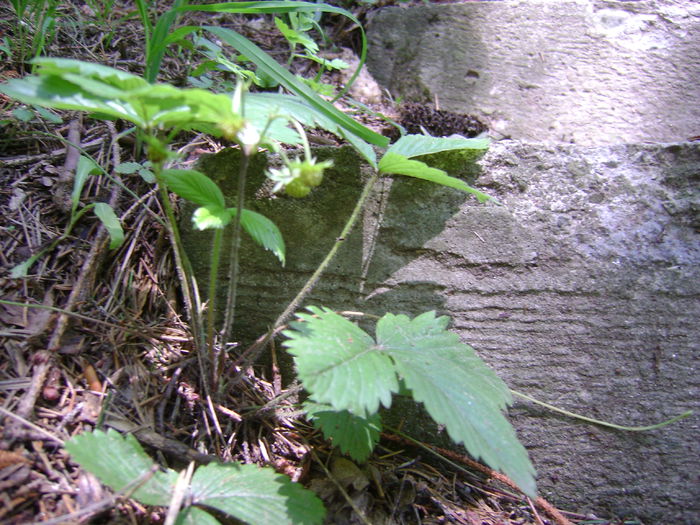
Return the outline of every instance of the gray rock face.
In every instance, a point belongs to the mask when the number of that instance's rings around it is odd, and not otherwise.
[[[439,100],[441,108],[482,117],[498,136],[518,139],[497,141],[480,161],[478,176],[469,164],[456,169],[503,204],[480,205],[459,192],[413,179],[384,180],[375,190],[360,227],[346,240],[330,269],[305,303],[382,314],[388,311],[414,316],[431,309],[451,316],[455,330],[515,389],[568,410],[625,425],[648,425],[693,408],[697,415],[663,429],[642,433],[618,432],[568,419],[518,400],[511,411],[512,419],[537,468],[540,493],[566,510],[641,517],[645,523],[700,524],[700,380],[698,373],[700,353],[700,142],[682,142],[700,132],[700,3],[683,0],[625,2],[600,0],[508,1],[382,9],[370,22],[370,70],[382,85],[410,100]],[[244,243],[236,336],[248,342],[263,334],[330,249],[360,193],[365,168],[349,148],[318,150],[319,158],[334,157],[335,167],[308,199],[266,198],[256,191],[264,182],[261,157],[251,177],[249,205],[278,223],[288,245],[287,267],[253,244]],[[235,152],[229,151],[202,160],[201,168],[230,186],[237,173]],[[185,236],[202,283],[210,253],[206,235],[189,231]],[[427,418],[410,416],[411,433],[420,439],[445,443]],[[404,405],[386,416],[405,419],[416,407]]]
[[[503,203],[481,205],[457,191],[404,177],[379,185],[361,225],[347,240],[332,268],[305,303],[382,314],[388,311],[414,316],[430,309],[452,316],[452,326],[513,388],[566,409],[626,425],[649,425],[688,409],[700,409],[698,322],[700,315],[700,144],[541,147],[514,141],[496,142],[480,162],[481,174],[474,183]],[[697,416],[646,434],[616,432],[558,416],[518,401],[511,411],[512,419],[537,468],[540,493],[569,510],[640,516],[651,523],[697,523],[700,495],[698,451],[700,439]],[[262,175],[253,176],[249,205],[278,223],[288,245],[288,264],[283,270],[269,252],[245,243],[237,336],[249,341],[262,334],[315,268],[337,237],[361,189],[363,168],[348,148],[316,152],[321,159],[333,154],[337,166],[327,174],[322,186],[305,199],[255,199],[255,184],[262,184]],[[236,177],[236,152],[229,151],[203,160],[202,168],[229,181]],[[189,232],[191,258],[204,273],[209,245],[201,242],[202,234]],[[420,419],[410,432],[420,438],[443,439],[428,421]],[[403,417],[408,407],[387,417]]]
[[[439,233],[408,235],[421,229],[420,217],[401,217],[400,190],[395,191],[382,225],[375,260],[392,260],[390,273],[375,276],[367,303],[413,313],[417,304],[451,313],[456,329],[514,388],[565,408],[620,423],[647,424],[698,405],[699,230],[699,145],[682,142],[700,132],[700,38],[700,3],[679,0],[625,2],[600,0],[506,1],[383,9],[372,19],[368,32],[370,42],[369,69],[381,85],[411,101],[438,101],[443,109],[477,116],[487,123],[495,136],[521,140],[496,142],[481,163],[482,173],[477,182],[505,204],[504,208],[480,207],[467,200],[449,208],[450,198],[422,206],[445,223]],[[615,515],[636,515],[651,523],[700,523],[700,434],[697,416],[668,428],[641,434],[614,432],[556,417],[518,402],[510,414],[540,473],[539,486],[544,495],[565,508],[583,511],[604,509]],[[404,206],[420,207],[418,194]]]
[[[476,115],[502,136],[533,141],[573,142],[586,145],[651,141],[678,142],[700,133],[700,38],[700,3],[687,0],[623,1],[587,0],[514,0],[384,9],[372,19],[368,32],[370,43],[369,70],[381,85],[410,100],[432,102],[436,96],[442,109]]]

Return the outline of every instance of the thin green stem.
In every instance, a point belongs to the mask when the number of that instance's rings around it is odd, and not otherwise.
[[[194,299],[192,275],[190,265],[184,250],[174,211],[172,207],[166,186],[162,179],[162,163],[154,162],[152,167],[157,181],[159,195],[167,220],[166,225],[170,238],[175,260],[176,270],[181,281],[186,311],[191,322],[195,348],[200,356],[203,348],[201,318],[199,305]]]
[[[662,422],[653,425],[632,427],[619,425],[591,418],[562,409],[555,406],[538,400],[530,396],[511,389],[511,393],[517,396],[556,412],[577,419],[594,424],[618,430],[638,432],[654,430],[665,426],[692,415],[693,411],[689,410],[681,414]]]
[[[270,330],[247,349],[232,366],[236,366],[243,362],[249,363],[254,361],[281,327],[293,313],[316,284],[325,270],[331,262],[339,249],[351,232],[357,221],[371,191],[379,177],[379,172],[375,171],[368,179],[356,204],[342,231],[326,256],[300,291],[276,320]],[[234,386],[239,381],[240,376],[228,386]]]
[[[168,231],[173,249],[176,271],[182,284],[181,288],[184,298],[186,313],[190,320],[194,347],[201,373],[203,387],[206,397],[210,397],[211,388],[209,383],[212,377],[209,372],[210,368],[205,355],[206,343],[203,338],[204,334],[200,303],[191,265],[184,249],[176,219],[162,175],[163,162],[153,162],[153,171],[156,179],[161,201],[167,220],[166,227]]]
[[[216,385],[219,369],[217,365],[215,346],[216,341],[214,323],[215,325],[218,274],[223,236],[223,228],[217,228],[214,232],[214,236],[211,257],[208,294],[207,316],[206,339],[209,351],[210,361],[212,365],[213,384]]]
[[[351,232],[358,219],[368,197],[379,176],[378,171],[375,171],[367,181],[352,213],[339,236],[324,259],[297,295],[277,319],[273,325],[273,329],[285,323],[316,284],[325,270],[332,261],[340,247]]]
[[[312,157],[310,146],[307,136],[303,128],[299,122],[295,119],[290,119],[291,122],[296,129],[302,141],[305,157],[306,160],[310,162]]]
[[[239,172],[236,212],[233,224],[233,234],[230,251],[229,266],[229,279],[224,323],[222,331],[222,344],[225,344],[230,338],[232,328],[235,317],[235,305],[236,301],[239,267],[239,259],[241,236],[241,221],[245,200],[245,189],[247,174],[250,158],[248,154],[241,147],[242,155]],[[223,351],[221,357],[223,360]]]

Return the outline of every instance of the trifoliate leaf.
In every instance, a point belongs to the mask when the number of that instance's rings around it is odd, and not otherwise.
[[[373,414],[366,418],[360,417],[352,414],[346,410],[336,412],[330,405],[314,403],[309,400],[303,404],[307,415],[312,421],[315,428],[322,430],[325,438],[332,440],[334,445],[339,447],[342,453],[350,455],[354,460],[361,462],[365,461],[379,441],[381,430],[381,418],[379,414]]]
[[[229,96],[197,88],[182,89],[168,84],[151,84],[143,78],[103,65],[68,59],[41,57],[32,61],[36,66],[35,75],[13,80],[0,86],[0,92],[27,103],[52,108],[88,111],[106,118],[122,118],[130,121],[142,128],[165,127],[180,127],[186,129],[195,129],[221,136],[220,123],[241,118],[232,112]]]
[[[323,505],[316,495],[283,475],[277,474],[272,468],[261,468],[255,465],[239,465],[234,463],[220,464],[213,463],[197,469],[193,476],[190,488],[190,497],[193,504],[216,509],[251,524],[287,524],[310,525],[322,523],[325,513]]]
[[[106,432],[97,430],[91,433],[83,433],[72,438],[65,443],[65,448],[82,468],[95,475],[104,484],[116,491],[135,488],[129,495],[146,505],[168,505],[178,474],[173,470],[161,471],[144,451],[136,439],[131,434],[124,436],[111,429]]]
[[[511,401],[509,389],[469,346],[460,342],[457,335],[446,330],[448,317],[436,318],[434,312],[428,312],[412,320],[403,315],[386,314],[377,324],[377,339],[379,347],[394,359],[398,373],[412,392],[415,400],[423,403],[428,412],[436,422],[445,426],[451,438],[458,443],[462,443],[470,454],[509,476],[528,495],[534,498],[536,493],[535,472],[525,449],[517,439],[515,432],[502,411]]]
[[[179,196],[201,206],[225,207],[225,200],[223,194],[215,182],[201,172],[193,170],[167,169],[162,171],[161,175],[168,188]]]
[[[110,237],[110,242],[109,249],[116,249],[123,243],[125,235],[118,217],[111,206],[106,203],[96,203],[93,210],[106,229]]]
[[[445,171],[431,167],[420,161],[409,159],[405,156],[394,152],[387,152],[382,158],[379,163],[379,169],[382,174],[393,174],[404,175],[425,180],[463,191],[472,194],[481,202],[485,202],[491,199],[491,197],[473,188],[460,179],[448,175]]]
[[[149,168],[150,164],[149,160],[143,164],[135,162],[125,162],[120,164],[115,167],[115,172],[122,174],[131,174],[138,173],[144,181],[150,184],[155,183],[155,175]]]
[[[291,323],[293,329],[283,332],[289,338],[284,344],[294,357],[299,378],[316,402],[329,404],[336,410],[347,410],[356,416],[365,417],[378,411],[380,403],[387,407],[391,405],[391,393],[398,391],[398,383],[392,362],[374,343],[371,337],[360,328],[327,308],[308,307],[311,314],[300,313],[296,316],[304,322]]]

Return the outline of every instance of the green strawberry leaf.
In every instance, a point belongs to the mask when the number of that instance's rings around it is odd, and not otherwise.
[[[110,242],[109,249],[115,249],[121,246],[125,237],[124,232],[120,223],[119,219],[113,209],[109,204],[100,202],[95,204],[93,211],[106,229],[110,237]]]
[[[111,429],[105,432],[97,430],[91,433],[80,434],[65,442],[65,448],[79,465],[97,477],[100,481],[115,491],[135,488],[130,496],[145,504],[168,506],[178,474],[172,470],[161,471],[146,453],[133,435],[124,436]]]
[[[71,215],[73,216],[77,210],[84,185],[90,175],[101,172],[99,167],[91,158],[81,155],[79,158],[75,173],[73,187],[71,195]]]
[[[225,208],[225,200],[222,192],[215,182],[201,172],[194,170],[166,169],[161,172],[161,176],[169,190],[181,197],[194,203],[204,207],[221,208]]]
[[[219,521],[206,511],[193,506],[188,506],[180,511],[175,521],[175,525],[220,525],[221,522]]]
[[[4,84],[0,85],[0,92],[8,96],[28,104],[34,104],[45,107],[57,109],[83,111],[100,114],[106,118],[119,119],[125,119],[141,127],[146,127],[147,123],[129,102],[100,96],[90,93],[78,85],[58,75],[32,75],[19,79],[13,79]]]
[[[436,318],[434,312],[427,312],[411,320],[403,315],[386,314],[377,324],[377,345],[394,360],[398,373],[412,392],[415,400],[423,403],[428,412],[436,422],[445,426],[451,438],[458,443],[462,443],[471,455],[482,460],[491,467],[505,473],[530,497],[536,497],[535,472],[525,449],[518,440],[514,430],[502,412],[511,401],[508,387],[476,354],[471,347],[460,342],[457,335],[445,329],[449,319],[445,316]]]
[[[410,159],[403,155],[389,151],[381,159],[379,163],[379,169],[382,174],[393,174],[404,175],[425,180],[463,191],[472,194],[481,202],[485,202],[491,199],[491,197],[473,188],[460,179],[448,175],[445,171],[430,167],[426,164],[420,161]]]
[[[241,224],[246,231],[253,239],[257,243],[267,250],[272,252],[279,260],[284,267],[285,263],[285,244],[281,233],[279,229],[271,220],[259,213],[249,210],[244,209],[241,218]],[[235,216],[236,211],[235,207],[228,210]]]
[[[357,462],[363,462],[368,458],[379,440],[381,431],[381,418],[379,414],[373,414],[366,418],[360,417],[352,414],[346,410],[336,412],[330,405],[314,403],[308,400],[304,404],[304,409],[316,428],[322,430],[325,438],[332,440],[334,445],[339,447],[342,453],[350,455]]]
[[[284,344],[295,359],[298,376],[315,401],[331,405],[337,411],[346,410],[355,415],[362,417],[376,413],[380,403],[387,407],[391,405],[391,393],[398,391],[398,382],[391,359],[379,350],[370,336],[360,328],[327,308],[308,307],[309,313],[297,313],[299,321],[291,323],[291,329],[282,332],[289,338]]]
[[[261,468],[255,465],[241,465],[234,463],[221,464],[213,463],[197,469],[192,478],[189,495],[193,504],[216,509],[251,524],[287,524],[310,525],[322,523],[325,513],[323,505],[316,495],[283,475],[277,474],[272,468]]]
[[[269,468],[234,463],[220,464],[213,463],[197,469],[192,477],[185,499],[188,504],[216,509],[247,523],[309,525],[315,525],[323,522],[325,509],[315,494]],[[75,461],[109,487],[116,491],[123,491],[144,504],[168,506],[179,475],[172,470],[161,471],[143,450],[137,440],[131,435],[124,436],[111,429],[106,432],[98,431],[78,435],[66,442],[65,447]],[[205,524],[213,525],[219,522],[202,509],[188,507],[179,513],[176,523],[183,525]]]
[[[409,158],[447,151],[462,150],[470,149],[487,150],[490,142],[489,138],[464,138],[434,137],[423,135],[405,135],[388,148],[387,153],[395,153]]]
[[[216,205],[218,206],[204,206],[197,208],[193,214],[192,219],[194,225],[198,230],[215,229],[221,229],[231,222],[231,213],[223,207]]]
[[[453,440],[464,445],[470,454],[509,476],[529,496],[536,497],[535,473],[524,447],[518,442],[516,434],[503,412],[511,401],[510,390],[468,345],[461,343],[457,335],[446,330],[448,319],[429,312],[412,319],[404,315],[387,314],[378,321],[376,343],[363,330],[326,308],[309,307],[310,314],[296,314],[303,322],[292,323],[292,329],[284,332],[289,339],[284,344],[294,356],[299,378],[315,403],[331,407],[334,412],[348,411],[350,415],[367,419],[376,412],[379,402],[388,407],[391,393],[399,391],[397,375],[416,401],[421,402],[434,420],[445,427]],[[331,413],[320,417],[319,424],[326,434],[343,443],[348,451],[362,452],[370,447],[370,433],[366,426],[359,431],[362,435],[353,437],[356,426]],[[325,410],[311,404],[310,414],[314,419]]]
[[[141,77],[122,70],[115,69],[101,64],[72,59],[51,57],[37,57],[30,62],[36,66],[35,71],[37,75],[55,75],[59,76],[68,75],[74,75],[83,79],[89,79],[98,80],[107,85],[121,91],[129,91],[141,87],[147,86],[148,82]]]

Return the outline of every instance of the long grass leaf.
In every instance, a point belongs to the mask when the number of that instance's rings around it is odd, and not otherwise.
[[[366,60],[367,50],[367,40],[365,32],[361,23],[352,13],[344,9],[327,4],[310,2],[289,1],[267,1],[235,2],[223,3],[195,6],[189,6],[182,9],[212,12],[220,12],[246,14],[259,14],[305,12],[324,12],[342,15],[352,21],[360,31],[361,43],[360,61],[357,68],[352,75],[341,92],[333,99],[336,100],[343,96],[350,88],[359,74]]]
[[[152,83],[155,82],[159,71],[166,48],[164,44],[172,26],[176,21],[179,15],[178,8],[187,6],[188,0],[176,0],[173,6],[173,8],[161,15],[155,26],[148,46],[146,50],[146,64],[145,79]]]
[[[145,48],[148,49],[150,48],[151,33],[153,29],[153,25],[150,20],[148,13],[148,3],[144,0],[136,0],[136,3],[139,14],[144,32],[145,40]]]
[[[289,90],[299,96],[316,109],[323,113],[349,132],[372,144],[382,147],[388,146],[389,139],[369,129],[342,112],[329,103],[322,99],[312,90],[276,62],[264,51],[248,39],[233,31],[225,28],[210,26],[205,26],[202,28],[212,33],[228,44],[232,46],[252,61],[265,73],[269,75]]]

